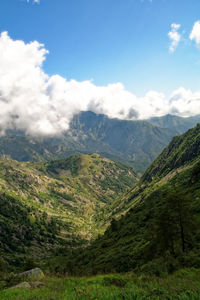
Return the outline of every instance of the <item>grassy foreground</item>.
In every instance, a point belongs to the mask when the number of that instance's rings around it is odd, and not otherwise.
[[[17,289],[0,291],[0,300],[38,300],[40,299],[45,300],[50,300],[57,299],[55,300],[96,299],[108,300],[113,299],[117,300],[120,299],[130,300],[137,299],[170,299],[191,300],[200,299],[200,270],[190,269],[184,269],[164,278],[159,278],[146,275],[137,275],[131,274],[120,275],[116,274],[110,275],[99,275],[94,277],[58,278],[46,278],[44,282],[45,286],[36,289],[28,290]]]

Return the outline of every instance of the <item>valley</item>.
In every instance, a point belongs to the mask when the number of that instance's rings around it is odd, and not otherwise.
[[[74,1],[58,0],[0,0],[0,209],[0,300],[200,300],[200,90],[199,86],[200,44],[200,1],[162,0],[80,0]]]
[[[42,266],[46,273],[62,276],[92,276],[98,274],[112,274],[132,272],[130,276],[149,276],[145,298],[150,292],[148,284],[152,284],[150,277],[155,278],[155,289],[159,289],[162,284],[157,282],[157,277],[165,277],[175,272],[179,272],[186,267],[190,275],[193,268],[200,268],[199,261],[199,234],[200,188],[199,184],[200,172],[200,128],[199,124],[181,135],[174,136],[168,145],[146,170],[143,174],[126,161],[121,162],[104,157],[98,153],[86,154],[74,154],[65,158],[50,160],[43,155],[33,159],[37,161],[20,161],[14,160],[5,155],[0,160],[0,250],[1,258],[0,265],[7,270],[20,270],[33,266]],[[109,288],[113,286],[113,282],[126,283],[130,280],[118,274],[118,279],[110,279],[94,277],[99,283],[99,293],[104,295],[106,288],[103,280],[110,280]],[[84,125],[80,131],[80,141],[84,131],[88,133],[88,137],[92,135],[93,142],[102,135],[101,126],[95,136]],[[83,278],[84,293],[89,293],[87,280]],[[127,284],[127,299],[134,293]],[[142,297],[142,293],[137,282],[138,297]],[[174,119],[181,127],[184,120]],[[28,139],[16,135],[15,140]],[[120,293],[117,287],[115,292],[111,288],[113,295]],[[7,279],[5,271],[0,275]],[[76,293],[71,292],[70,297],[75,297]],[[120,148],[126,145],[123,140]],[[166,120],[162,119],[161,123],[166,124]],[[34,140],[35,149],[39,149]],[[23,294],[25,299],[30,294]],[[47,293],[51,293],[51,289],[47,289]],[[0,140],[10,138],[5,136]],[[80,299],[85,296],[80,293]],[[93,144],[89,144],[94,151]],[[45,283],[49,285],[49,278]],[[51,153],[46,150],[42,153]],[[20,148],[15,148],[20,152]]]
[[[200,158],[199,154],[200,132],[199,123],[195,128],[191,129],[184,134],[174,138],[147,170],[136,185],[118,199],[113,202],[112,212],[115,217],[106,231],[104,235],[95,240],[93,244],[84,250],[79,251],[74,257],[73,265],[75,274],[77,270],[92,273],[96,273],[103,272],[107,273],[116,272],[126,272],[132,270],[149,273],[161,276],[169,273],[183,267],[199,267],[199,232],[200,188],[199,184],[200,172]],[[67,259],[63,258],[66,262],[66,270],[67,268]],[[63,263],[61,269],[65,270]],[[78,261],[74,258],[78,255]]]
[[[31,257],[46,256],[49,251],[55,248],[66,246],[70,246],[82,243],[87,243],[99,234],[104,232],[105,228],[109,224],[108,211],[114,199],[131,187],[138,179],[137,175],[132,168],[123,165],[102,157],[96,153],[89,155],[75,155],[70,158],[43,163],[35,162],[19,162],[5,158],[0,159],[0,203],[1,221],[0,219],[1,235],[0,239],[1,247],[1,255],[7,255],[13,258],[18,254],[30,255]]]

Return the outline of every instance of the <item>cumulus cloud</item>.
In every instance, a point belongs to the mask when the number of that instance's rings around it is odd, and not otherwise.
[[[191,30],[190,37],[189,35],[190,40],[194,40],[195,41],[198,48],[200,48],[200,21],[198,21],[194,23],[192,31]]]
[[[193,93],[191,90],[186,90],[185,88],[181,87],[172,93],[172,94],[169,101],[169,113],[178,115],[184,117],[192,116],[196,115],[200,113],[200,92]]]
[[[172,54],[173,53],[177,47],[179,43],[181,38],[181,34],[177,31],[180,29],[181,25],[179,24],[174,23],[172,24],[171,25],[171,30],[168,34],[169,40],[170,38],[170,43],[169,50]]]
[[[79,82],[75,80],[68,80],[58,75],[49,76],[43,71],[42,66],[48,52],[43,45],[36,41],[28,43],[18,40],[14,40],[10,38],[7,32],[3,32],[0,36],[0,127],[1,133],[8,129],[17,129],[22,130],[31,135],[39,135],[43,136],[56,135],[60,134],[69,128],[70,122],[74,115],[82,111],[90,110],[98,114],[101,113],[113,118],[126,119],[146,119],[155,116],[160,116],[170,113],[176,114],[182,116],[188,116],[200,113],[200,93],[192,93],[191,91],[181,88],[172,93],[171,97],[167,99],[164,94],[154,91],[150,91],[142,97],[138,97],[126,90],[121,83],[116,83],[105,86],[96,86],[93,82],[89,81]]]

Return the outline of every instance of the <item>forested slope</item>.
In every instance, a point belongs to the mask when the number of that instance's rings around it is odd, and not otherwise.
[[[74,273],[81,269],[83,273],[110,272],[122,272],[135,269],[143,271],[147,270],[154,273],[171,272],[179,268],[188,266],[196,267],[200,266],[199,256],[200,244],[200,163],[199,147],[200,137],[200,127],[198,124],[195,128],[190,130],[185,134],[174,139],[170,144],[149,168],[136,186],[115,203],[115,211],[113,216],[118,215],[119,220],[113,220],[103,236],[99,237],[91,246],[76,254],[72,263]],[[120,210],[125,206],[130,209],[123,217],[119,218]],[[67,258],[63,258],[65,262],[64,270],[68,271],[68,262]],[[152,174],[152,170],[158,170]]]

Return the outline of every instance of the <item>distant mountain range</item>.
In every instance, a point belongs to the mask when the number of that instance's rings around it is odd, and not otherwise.
[[[188,129],[193,128],[196,124],[200,122],[200,115],[198,115],[191,117],[185,118],[168,114],[162,117],[155,117],[148,120],[146,120],[152,124],[152,125],[157,126],[163,128],[168,128],[174,130],[179,134],[181,134],[188,130]]]
[[[131,166],[142,173],[146,168],[156,157],[170,141],[172,137],[184,132],[197,124],[200,120],[200,116],[185,118],[169,115],[158,118],[153,118],[143,121],[129,121],[109,118],[104,115],[98,115],[92,112],[83,112],[74,117],[70,125],[70,130],[61,136],[50,138],[45,138],[26,136],[21,132],[10,131],[4,136],[0,137],[0,155],[9,157],[16,160],[23,161],[43,161],[64,158],[68,157],[73,154],[98,153],[105,157],[109,158],[116,161],[120,161]]]

